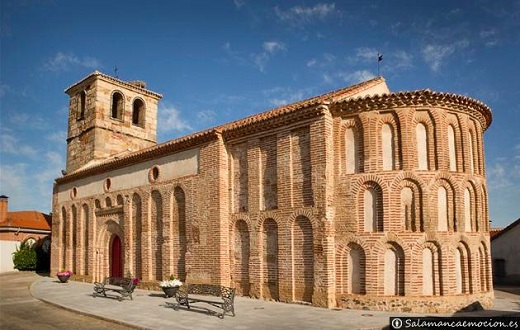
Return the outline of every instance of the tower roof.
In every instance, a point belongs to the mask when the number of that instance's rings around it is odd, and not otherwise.
[[[98,79],[102,79],[110,82],[118,84],[132,90],[160,99],[164,96],[163,95],[152,91],[145,88],[146,84],[142,81],[135,80],[126,82],[117,78],[104,74],[97,70],[87,76],[64,90],[64,92],[70,95],[76,93],[76,88],[84,82],[90,80]]]

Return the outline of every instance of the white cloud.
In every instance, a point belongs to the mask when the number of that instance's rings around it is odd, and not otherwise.
[[[336,11],[334,3],[319,3],[312,7],[296,6],[292,7],[286,10],[283,10],[278,7],[275,7],[275,13],[281,21],[287,22],[293,25],[304,25],[313,22],[317,20],[323,20],[333,15]]]
[[[90,57],[86,57],[80,58],[75,55],[71,53],[65,54],[67,53],[58,52],[54,57],[46,61],[43,65],[43,70],[56,72],[61,71],[65,71],[69,70],[73,66],[79,66],[94,69],[101,67],[100,63],[97,59]]]
[[[286,50],[285,44],[275,41],[268,41],[264,42],[262,46],[264,51],[259,53],[251,54],[251,58],[254,65],[262,72],[264,71],[267,63],[277,52]]]
[[[269,41],[263,43],[263,49],[269,53],[269,54],[273,54],[278,51],[280,50],[284,50],[286,49],[284,44],[276,41]]]
[[[356,49],[356,59],[366,63],[374,63],[377,61],[379,52],[375,49],[373,48],[364,47]]]
[[[395,57],[395,68],[400,69],[405,69],[412,68],[413,66],[413,56],[405,51],[399,50],[392,54],[392,56]]]
[[[234,0],[234,3],[237,9],[240,9],[244,4],[245,6],[245,2],[247,1],[243,0]]]
[[[277,87],[272,89],[264,90],[263,94],[267,96],[269,104],[276,107],[296,102],[301,100],[305,98],[305,94],[303,90],[299,90],[295,91],[290,88]]]
[[[21,143],[19,139],[12,135],[6,132],[2,132],[4,133],[0,133],[0,148],[2,152],[10,154],[27,156],[32,157],[36,156],[37,153],[35,149],[29,145]]]
[[[205,110],[197,113],[197,118],[199,121],[201,123],[205,125],[215,122],[216,117],[216,113],[214,111],[210,110]]]
[[[440,68],[443,64],[446,59],[447,58],[456,52],[464,49],[469,46],[469,41],[464,39],[450,44],[429,44],[425,46],[422,50],[423,57],[425,61],[430,67],[433,72],[438,72]]]
[[[0,83],[0,98],[5,96],[5,94],[11,91],[11,90],[10,86],[4,83]]]
[[[55,143],[65,143],[67,136],[67,131],[62,130],[64,131],[59,131],[53,132],[50,134],[46,136],[46,139]]]
[[[174,131],[184,131],[192,129],[190,125],[184,120],[181,117],[180,111],[173,106],[168,106],[164,105],[159,111],[158,130],[163,132]]]
[[[354,84],[369,80],[375,78],[374,74],[367,70],[361,70],[350,73],[340,73],[340,77],[345,81],[350,84]]]

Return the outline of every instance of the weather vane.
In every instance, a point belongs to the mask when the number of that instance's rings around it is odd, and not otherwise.
[[[116,65],[114,68],[114,72],[115,78],[118,78],[118,68]]]
[[[383,55],[379,53],[377,55],[378,59],[377,57],[378,69],[378,76],[380,76],[380,63],[383,59]]]

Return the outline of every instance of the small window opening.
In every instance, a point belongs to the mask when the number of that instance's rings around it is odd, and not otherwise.
[[[115,92],[112,97],[111,117],[117,119],[122,119],[123,107],[123,97],[120,93],[116,92]]]

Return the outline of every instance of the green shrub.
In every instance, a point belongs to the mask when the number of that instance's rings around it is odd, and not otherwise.
[[[14,268],[20,270],[35,270],[37,262],[37,255],[35,249],[24,242],[20,246],[13,254],[13,258]]]

